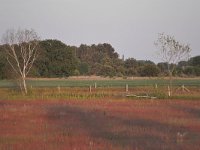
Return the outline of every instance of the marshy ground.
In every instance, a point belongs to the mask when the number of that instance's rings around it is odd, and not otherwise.
[[[200,149],[200,101],[174,100],[121,100],[105,99],[103,100],[19,100],[0,100],[0,150],[23,150],[30,149],[45,150],[63,150],[72,149],[81,150],[96,149],[105,150],[110,149],[117,150],[115,149],[147,150],[170,150],[175,149],[192,150],[190,149],[196,150]]]

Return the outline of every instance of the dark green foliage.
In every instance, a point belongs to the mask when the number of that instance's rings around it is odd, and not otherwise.
[[[155,65],[155,63],[149,60],[138,60],[137,62],[138,66],[152,65]]]
[[[13,75],[13,71],[11,67],[7,62],[6,55],[4,49],[4,47],[2,46],[0,46],[0,79],[10,79],[14,77]]]
[[[6,78],[5,70],[6,68],[6,59],[4,55],[2,50],[0,50],[0,79],[2,79]]]
[[[89,65],[85,62],[80,62],[78,66],[78,68],[80,75],[87,75],[88,74],[90,70]]]
[[[103,66],[103,65],[99,63],[95,63],[92,67],[90,71],[90,74],[95,75],[101,75],[101,69]]]
[[[190,58],[189,63],[189,65],[194,66],[196,66],[200,67],[200,56],[197,56]]]
[[[148,70],[148,66],[155,66],[155,63],[151,61],[147,60],[137,60],[133,58],[128,58],[126,61],[125,59],[124,66],[126,70],[126,76],[156,76],[158,75],[157,72],[155,74],[157,75],[155,75]]]
[[[126,75],[129,76],[137,76],[137,71],[138,63],[136,59],[132,58],[127,58],[129,59],[126,59],[124,63],[124,67],[126,70]]]
[[[157,64],[158,67],[162,73],[164,73],[168,72],[168,64],[165,62],[161,62]]]
[[[48,40],[40,42],[40,53],[38,58],[35,63],[34,68],[36,68],[36,69],[38,73],[37,75],[41,77],[66,77],[72,75],[73,75],[75,68],[76,70],[77,65],[77,61],[74,54],[74,50],[72,47],[68,46],[61,42],[56,40]]]
[[[101,73],[101,75],[106,76],[112,77],[116,75],[116,71],[115,70],[112,66],[107,65],[103,65],[105,66],[102,66],[100,71]]]
[[[158,75],[160,72],[159,68],[155,65],[151,64],[147,64],[149,65],[142,66],[139,71],[140,75],[142,76],[153,77],[158,76]]]
[[[178,67],[183,68],[186,66],[188,66],[188,62],[186,61],[181,61],[178,63]]]
[[[81,62],[78,68],[81,74],[86,75],[86,74],[91,75],[110,76],[115,76],[119,71],[122,75],[124,72],[123,68],[122,70],[123,63],[118,57],[120,56],[115,52],[114,48],[109,44],[105,43],[104,44],[92,45],[91,46],[85,45],[82,44],[76,51],[76,55],[80,62]]]
[[[140,67],[136,68],[128,68],[126,69],[126,73],[124,73],[128,76],[138,76],[138,73],[140,69]]]
[[[45,40],[40,42],[39,47],[39,53],[37,58],[29,74],[30,77],[67,77],[73,75],[92,75],[107,76],[111,77],[115,76],[127,78],[125,77],[130,76],[148,76],[148,77],[161,75],[166,76],[168,75],[168,67],[175,67],[173,74],[175,76],[200,76],[200,56],[193,57],[188,61],[181,61],[176,65],[172,64],[168,66],[168,64],[164,62],[160,62],[156,66],[154,62],[147,60],[137,60],[133,58],[124,59],[120,59],[118,53],[116,53],[114,48],[109,44],[105,43],[96,45],[80,45],[80,47],[68,46],[60,41],[56,40]],[[10,66],[7,62],[4,51],[3,46],[0,46],[0,79],[11,78],[12,76],[12,70]]]
[[[138,66],[137,61],[137,60],[133,58],[129,58],[127,59],[126,59],[124,63],[124,67],[128,69],[131,68],[136,68]]]
[[[183,73],[187,75],[188,76],[200,76],[200,67],[188,66],[183,70]]]
[[[75,76],[79,76],[80,74],[79,70],[76,69],[76,71],[75,69],[73,75]]]

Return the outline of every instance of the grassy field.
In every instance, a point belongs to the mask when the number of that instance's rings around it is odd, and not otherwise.
[[[26,95],[22,94],[19,88],[0,88],[0,96],[1,94],[0,100],[38,100],[36,99],[43,100],[55,99],[58,100],[95,100],[112,98],[119,99],[130,99],[135,100],[140,99],[145,97],[147,100],[150,99],[161,99],[159,100],[168,99],[174,99],[179,100],[177,99],[184,100],[182,99],[189,100],[200,100],[200,88],[191,86],[186,89],[190,91],[182,90],[182,87],[174,87],[173,90],[173,94],[170,98],[168,95],[168,91],[167,86],[158,87],[152,86],[139,86],[135,87],[129,87],[128,90],[124,87],[98,87],[96,88],[92,87],[91,89],[88,87],[33,87],[28,89],[28,94]]]
[[[25,100],[11,101],[6,101],[0,100],[0,150],[56,150],[129,150],[200,150],[200,101],[152,100],[117,100],[109,98],[108,99],[79,101],[75,100],[41,100],[29,101]]]
[[[8,99],[6,100],[13,99],[15,100],[20,99],[91,99],[108,98],[112,97],[121,99],[122,98],[126,98],[126,95],[134,95],[155,97],[158,99],[168,99],[168,79],[148,78],[123,79],[106,79],[102,78],[98,79],[94,78],[89,80],[88,78],[84,79],[71,78],[69,79],[31,79],[27,80],[28,88],[28,95],[22,95],[18,87],[17,83],[13,81],[5,80],[0,81],[0,94],[2,99]],[[173,84],[173,97],[170,97],[170,99],[187,99],[196,100],[200,99],[200,81],[198,78],[190,79],[184,79],[178,78],[180,79],[174,79]],[[190,92],[182,91],[181,86],[184,85]],[[128,85],[128,90],[126,90],[126,85]]]
[[[85,87],[94,86],[95,82],[98,87],[124,87],[127,83],[130,87],[143,86],[155,86],[156,83],[159,86],[166,86],[170,83],[169,82],[167,79],[159,78],[139,78],[133,79],[135,78],[131,79],[103,79],[105,80],[99,79],[87,79],[83,80],[75,79],[31,79],[27,80],[27,82],[28,86],[37,87],[59,87],[57,86],[64,87]],[[179,86],[183,85],[188,86],[195,86],[200,87],[200,78],[188,79],[183,79],[179,78],[173,80],[173,85],[175,86]],[[1,80],[0,83],[0,87],[3,88],[9,88],[17,86],[17,83],[13,81],[7,80]]]
[[[15,82],[5,80],[0,82],[0,150],[56,150],[124,150],[200,150],[200,83],[199,79],[174,79],[173,96],[167,97],[167,89],[168,81],[164,79],[158,79],[140,78],[135,80],[127,79],[110,79],[97,79],[34,79],[28,80],[28,94],[23,96]],[[190,91],[181,90],[180,86],[184,84]],[[146,98],[133,96],[127,97],[127,95],[147,96]],[[128,92],[125,86],[127,83],[129,85]],[[97,88],[94,87],[96,82]],[[92,86],[91,90],[88,86]]]

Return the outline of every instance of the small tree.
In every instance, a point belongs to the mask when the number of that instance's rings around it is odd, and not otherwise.
[[[26,95],[27,93],[27,91],[26,78],[37,56],[37,50],[38,42],[39,38],[37,34],[33,29],[31,30],[24,29],[24,30],[19,29],[16,31],[13,29],[6,31],[2,38],[2,41],[4,45],[4,49],[6,52],[6,58],[8,62],[12,68],[15,73],[17,77],[21,79],[20,86],[22,90]]]
[[[170,82],[169,96],[171,95],[172,91],[172,74],[176,66],[177,65],[173,65],[176,64],[180,61],[182,61],[189,58],[189,53],[190,55],[191,49],[190,47],[187,43],[186,45],[181,43],[177,41],[176,41],[174,37],[169,35],[164,35],[166,34],[163,33],[159,34],[158,39],[155,43],[155,45],[159,50],[158,55],[161,57],[162,61],[166,62],[168,66],[168,71]]]

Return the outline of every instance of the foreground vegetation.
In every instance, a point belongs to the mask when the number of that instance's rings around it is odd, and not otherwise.
[[[78,101],[70,100],[47,100],[43,101],[39,100],[33,101],[22,100],[16,101],[4,101],[0,100],[0,149],[3,150],[23,150],[27,149],[32,150],[36,149],[41,150],[45,149],[52,150],[81,149],[85,150],[92,149],[129,150],[127,149],[142,150],[150,149],[157,150],[169,150],[173,149],[196,150],[200,150],[200,121],[199,117],[200,111],[200,105],[199,101],[173,101],[165,100],[161,101],[157,100],[137,100],[133,101],[129,100],[116,100],[110,98],[93,101],[93,100]]]
[[[103,79],[99,80],[57,79],[33,79],[28,81],[28,94],[22,95],[21,91],[13,82],[6,80],[0,81],[0,123],[0,150],[32,150],[36,149],[41,150],[45,149],[52,150],[81,149],[85,150],[92,149],[127,150],[125,149],[144,150],[148,149],[159,150],[169,150],[173,149],[196,150],[200,149],[200,121],[199,117],[200,111],[200,96],[199,79],[175,80],[173,88],[173,96],[168,97],[167,85],[168,81],[163,79],[155,79],[144,78],[135,80],[127,79],[120,80],[112,79],[107,80]],[[185,89],[179,86],[185,84]]]
[[[24,95],[23,95],[19,89],[13,88],[14,89],[6,88],[1,88],[0,90],[1,100],[38,100],[36,99],[43,100],[66,100],[64,99],[71,100],[92,100],[107,99],[111,98],[118,99],[130,99],[135,100],[144,99],[158,99],[162,100],[166,99],[183,100],[200,100],[200,89],[196,87],[191,87],[184,89],[181,87],[174,87],[173,90],[173,95],[169,97],[168,94],[168,88],[165,86],[155,88],[157,87],[145,86],[147,87],[129,87],[128,90],[124,87],[123,88],[119,87],[99,87],[95,89],[93,86],[93,88],[87,87],[88,88],[82,87],[71,87],[73,88],[65,87],[43,87],[31,88],[28,90],[28,94]]]
[[[154,97],[158,99],[169,99],[168,95],[168,89],[169,81],[166,79],[150,78],[116,79],[100,78],[94,77],[89,79],[85,77],[86,79],[73,78],[65,79],[30,79],[27,81],[28,85],[28,94],[24,95],[20,92],[20,88],[18,86],[16,82],[9,80],[0,80],[0,89],[1,99],[16,99],[14,100],[21,99],[85,99],[93,99],[108,98],[112,97],[117,98],[125,98],[128,96],[129,98],[136,99],[139,97],[146,96],[146,98]],[[200,99],[200,82],[199,78],[195,78],[187,79],[178,78],[173,81],[173,94],[170,99]]]

